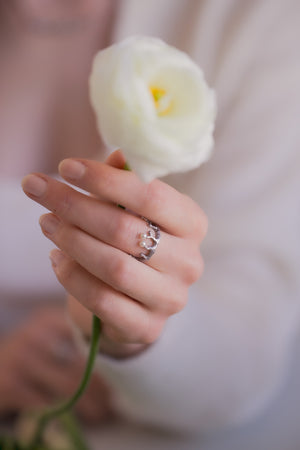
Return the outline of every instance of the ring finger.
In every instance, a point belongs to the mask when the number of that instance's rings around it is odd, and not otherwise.
[[[149,308],[155,310],[162,310],[176,312],[181,309],[182,301],[184,297],[182,284],[179,279],[168,274],[164,274],[136,260],[118,249],[96,239],[92,236],[75,227],[60,220],[56,217],[51,215],[51,219],[55,219],[55,223],[51,222],[51,227],[44,221],[50,216],[42,217],[41,224],[44,234],[49,238],[61,249],[90,273],[110,286],[114,289],[142,303]]]

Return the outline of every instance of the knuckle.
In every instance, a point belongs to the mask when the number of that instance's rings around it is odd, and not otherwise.
[[[143,328],[141,332],[139,337],[138,342],[144,345],[150,345],[154,343],[159,337],[162,331],[162,329],[164,325],[164,320],[158,318],[153,319],[148,321],[148,326]]]
[[[142,203],[143,209],[150,210],[154,215],[158,212],[162,210],[164,202],[164,198],[162,184],[157,180],[155,180],[145,186],[145,189],[144,194],[142,197]]]
[[[95,315],[100,316],[102,299],[102,294],[99,288],[91,288],[86,294],[85,298],[85,302],[88,307]]]
[[[202,256],[200,252],[197,252],[197,259],[195,267],[195,274],[194,272],[195,280],[193,281],[197,281],[203,274],[204,270],[204,261]]]
[[[184,306],[185,307],[187,300],[187,295],[183,293],[182,292],[180,296],[177,296],[179,295],[172,297],[171,304],[172,309],[171,312],[172,314],[176,314],[183,310]]]
[[[62,193],[62,196],[53,209],[54,213],[61,217],[66,217],[71,209],[73,204],[71,192],[70,193],[69,189],[64,189]]]
[[[73,273],[74,265],[71,261],[67,260],[65,260],[57,266],[56,271],[56,275],[59,282],[64,286],[69,284],[72,278]]]
[[[64,223],[61,223],[56,233],[55,240],[59,247],[67,252],[75,247],[74,246],[74,231],[73,227]]]
[[[111,341],[115,343],[120,344],[128,343],[129,341],[128,336],[121,330],[112,325],[110,325],[105,327],[105,334],[108,338]]]
[[[128,216],[128,215],[124,213],[120,213],[118,218],[114,222],[112,227],[111,225],[110,236],[110,237],[112,241],[118,243],[124,243],[127,237],[132,235],[132,222]]]
[[[112,259],[108,266],[108,271],[109,271],[108,275],[111,285],[116,287],[120,289],[125,289],[129,281],[131,276],[130,272],[127,258],[122,255],[116,257]]]
[[[129,326],[129,321],[126,327],[115,324],[109,326],[105,328],[105,333],[108,338],[114,342],[120,344],[128,344],[149,345],[156,341],[159,337],[162,331],[165,322],[165,318],[157,316],[154,319],[152,315],[145,319],[147,320],[143,320],[138,324],[140,325],[135,327]]]
[[[145,345],[149,345],[156,341],[156,340],[158,337],[154,332],[153,330],[147,331],[144,330],[141,334],[138,340],[139,343]]]
[[[179,313],[185,307],[187,300],[187,296],[186,289],[184,289],[180,286],[176,285],[176,288],[173,283],[173,294],[171,295],[166,299],[165,298],[163,302],[160,303],[165,306],[163,306],[163,312],[169,316],[175,314]]]
[[[192,227],[193,233],[197,239],[197,241],[201,242],[207,233],[208,227],[208,219],[206,215],[202,209],[198,207],[198,204],[194,215],[193,223]]]
[[[115,303],[111,301],[111,295],[108,289],[103,286],[101,286],[94,289],[89,295],[87,299],[87,304],[89,304],[92,311],[103,320],[105,321],[109,320],[112,314],[113,314],[112,307]]]
[[[185,269],[184,274],[184,281],[189,285],[193,284],[195,282],[200,278],[203,273],[204,268],[204,264],[203,259],[199,251],[195,251],[197,252],[192,253],[189,259],[187,260]]]
[[[100,195],[111,190],[116,184],[115,176],[113,171],[108,169],[106,164],[98,164],[97,167],[92,169],[90,166],[90,177],[92,184],[94,184],[96,189],[95,189]]]

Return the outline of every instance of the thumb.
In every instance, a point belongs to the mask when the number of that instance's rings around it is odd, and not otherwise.
[[[126,161],[124,156],[121,150],[118,149],[109,155],[105,161],[106,164],[116,168],[123,169],[125,165]]]

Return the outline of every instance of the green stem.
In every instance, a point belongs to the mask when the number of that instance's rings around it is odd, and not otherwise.
[[[62,415],[60,421],[61,419],[62,424],[70,437],[73,443],[76,450],[88,450],[88,448],[82,435],[78,426],[77,422],[75,418],[72,414],[68,413],[63,415]]]
[[[36,431],[29,445],[28,446],[28,450],[35,450],[40,441],[45,428],[48,422],[70,410],[73,407],[84,392],[90,380],[94,365],[95,360],[99,349],[99,342],[101,330],[101,322],[99,318],[93,315],[93,321],[91,342],[89,354],[84,374],[81,382],[77,390],[72,397],[60,405],[49,409],[40,415],[38,422]]]
[[[123,170],[131,171],[131,169],[128,163],[126,161],[123,167]]]

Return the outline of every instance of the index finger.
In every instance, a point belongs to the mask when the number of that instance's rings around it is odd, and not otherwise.
[[[59,166],[59,171],[62,177],[73,184],[97,196],[104,198],[113,203],[119,204],[141,216],[147,217],[151,221],[157,224],[166,231],[176,236],[199,236],[203,237],[206,231],[207,223],[206,217],[202,210],[188,197],[180,193],[170,186],[159,180],[154,180],[148,184],[143,183],[134,173],[109,166],[103,163],[89,160],[77,159],[66,159],[61,162]]]

